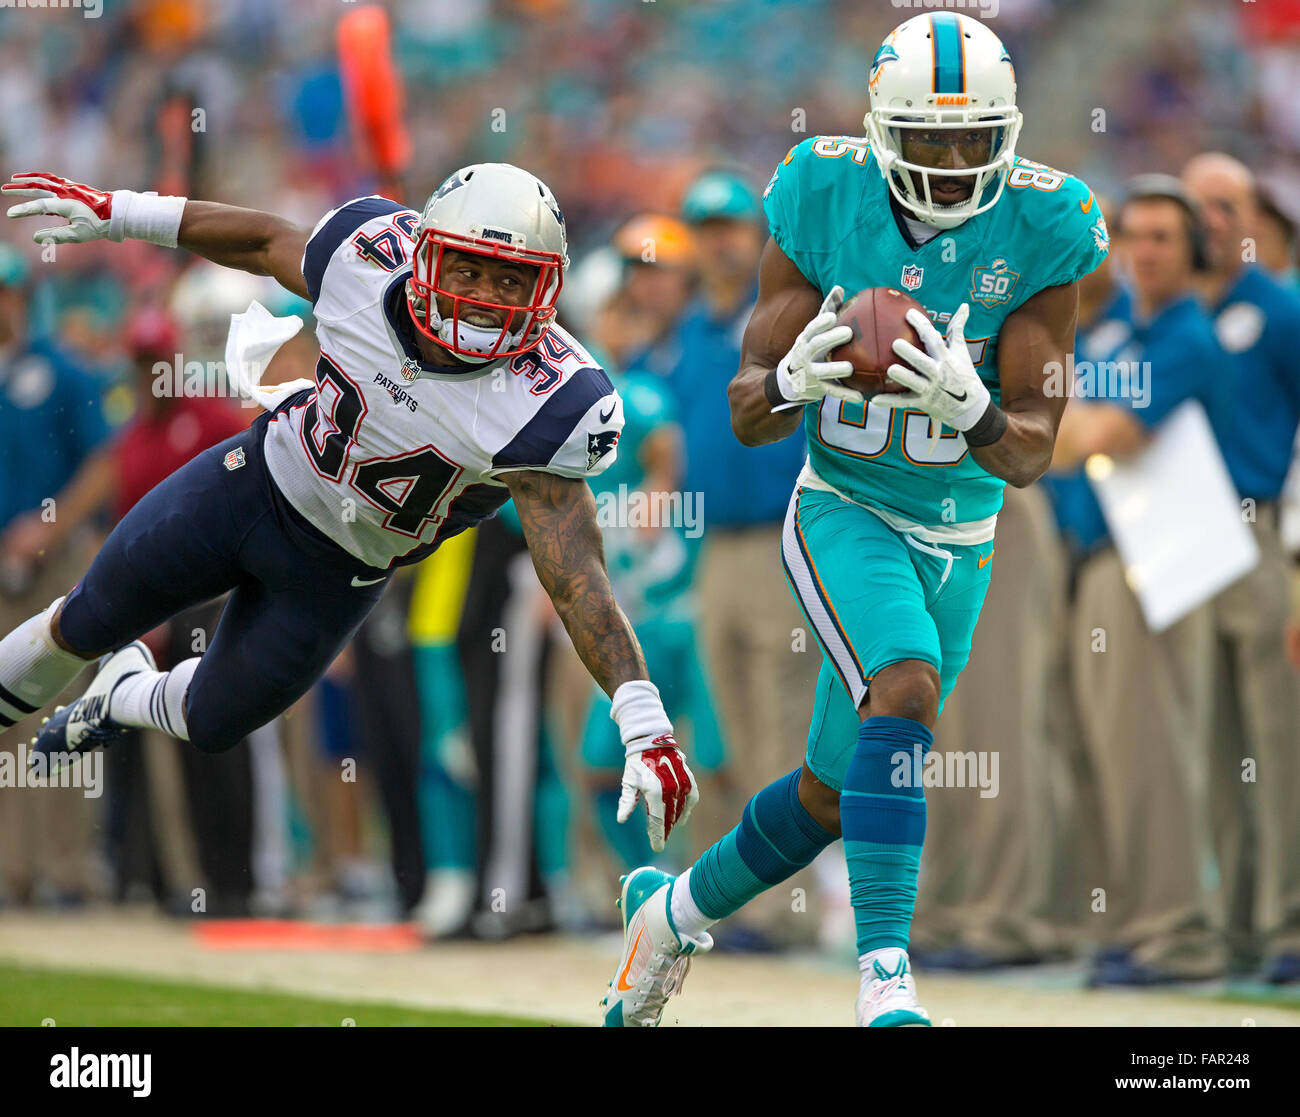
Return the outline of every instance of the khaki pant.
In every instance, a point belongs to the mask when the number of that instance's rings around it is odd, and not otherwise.
[[[0,889],[21,902],[29,901],[40,885],[68,893],[94,893],[97,885],[94,869],[93,828],[98,809],[106,800],[86,798],[81,788],[26,788],[0,786]],[[6,635],[25,621],[47,608],[53,600],[69,592],[86,568],[86,555],[80,546],[74,546],[47,560],[38,570],[32,585],[15,597],[0,597],[0,636]],[[87,669],[48,707],[0,733],[0,751],[16,754],[20,743],[29,742],[56,704],[65,704],[79,695],[93,676]]]
[[[701,801],[695,822],[697,837],[705,844],[715,841],[737,825],[742,806],[758,791],[802,764],[822,651],[786,584],[781,563],[781,525],[766,527],[734,532],[714,530],[705,537],[698,577],[700,630],[719,719],[729,748],[728,768],[734,782],[732,793]],[[804,871],[759,897],[745,908],[740,918],[784,941],[810,944],[816,937],[815,884],[811,872]]]
[[[1133,949],[1137,961],[1189,978],[1219,973],[1226,962],[1223,943],[1206,878],[1209,844],[1205,756],[1208,743],[1211,609],[1204,605],[1161,634],[1149,632],[1116,551],[1109,547],[1083,563],[1070,628],[1071,676],[1087,750],[1098,777],[1104,859],[1103,872],[1090,888],[1089,902],[1096,905],[1094,941]]]
[[[1209,609],[1213,632],[1213,729],[1210,746],[1210,808],[1221,881],[1230,952],[1244,961],[1262,954],[1300,953],[1300,680],[1283,656],[1284,628],[1289,612],[1290,561],[1281,543],[1273,509],[1260,509],[1253,531],[1261,554],[1259,565],[1212,600]],[[1253,773],[1243,762],[1253,763]]]
[[[1058,697],[1047,686],[1064,609],[1066,566],[1048,502],[1040,490],[1007,488],[998,523],[994,564],[969,663],[948,700],[936,731],[936,752],[986,754],[997,759],[997,795],[985,798],[973,787],[938,787],[926,789],[928,823],[913,939],[918,946],[932,949],[959,944],[1001,960],[1040,956],[1053,948],[1056,938],[1044,918],[1052,878],[1062,871],[1052,860],[1055,843],[1044,838],[1053,832],[1047,735],[1049,704]]]

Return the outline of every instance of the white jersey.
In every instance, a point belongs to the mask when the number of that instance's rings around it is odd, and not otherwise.
[[[268,469],[286,500],[312,525],[364,563],[381,569],[420,560],[446,539],[492,515],[509,497],[500,475],[511,470],[534,469],[573,478],[593,477],[613,462],[623,421],[622,404],[604,370],[566,330],[553,325],[536,348],[517,357],[455,370],[422,362],[405,297],[418,214],[386,199],[368,196],[345,204],[324,217],[308,240],[302,267],[315,310],[320,348],[314,387],[284,401],[269,421],[264,442]]]

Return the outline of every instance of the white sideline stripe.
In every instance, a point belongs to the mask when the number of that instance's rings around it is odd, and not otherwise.
[[[795,517],[801,489],[796,489],[789,504],[783,530],[782,550],[786,566],[798,599],[824,649],[850,687],[855,707],[860,706],[867,693],[867,683],[862,677],[852,652],[835,625],[816,590],[815,579],[804,557],[796,536]]]

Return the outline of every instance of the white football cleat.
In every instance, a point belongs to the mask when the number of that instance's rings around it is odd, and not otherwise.
[[[623,916],[625,947],[609,991],[601,1003],[605,1010],[603,1027],[658,1027],[667,999],[680,990],[689,969],[691,955],[708,951],[713,945],[712,937],[706,933],[694,939],[679,935],[671,921],[671,891],[676,878],[652,867],[640,867],[621,878],[623,887],[619,903]]]
[[[856,1005],[856,1023],[861,1027],[931,1026],[929,1014],[918,1004],[907,951],[899,949],[874,960],[869,970],[862,974],[862,981]]]
[[[109,714],[111,699],[116,688],[125,678],[143,671],[156,671],[153,655],[141,641],[134,641],[117,651],[101,658],[99,671],[82,696],[67,706],[58,707],[53,715],[45,720],[31,744],[29,764],[35,768],[40,762],[37,757],[44,757],[49,774],[56,773],[69,762],[71,756],[109,745],[125,734],[129,728],[114,721]]]

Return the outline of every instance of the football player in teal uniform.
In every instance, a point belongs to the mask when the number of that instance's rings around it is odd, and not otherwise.
[[[966,660],[991,571],[995,523],[1004,484],[1029,485],[1047,469],[1066,398],[1065,370],[1075,328],[1078,280],[1108,253],[1108,232],[1091,191],[1075,177],[1017,156],[1021,120],[1011,59],[998,37],[972,17],[947,12],[912,17],[888,36],[871,63],[865,138],[818,137],[795,146],[775,172],[764,195],[771,236],[760,263],[760,291],[730,394],[733,429],[744,444],[758,445],[782,438],[803,422],[810,451],[787,514],[782,557],[790,584],[819,640],[824,657],[803,766],[756,794],[736,827],[677,879],[647,867],[628,874],[622,892],[626,947],[605,1003],[607,1025],[654,1025],[684,977],[691,956],[712,945],[706,928],[810,863],[827,844],[844,836],[862,975],[855,1016],[860,1026],[927,1025],[910,972],[908,945],[926,817],[921,775],[936,719]],[[889,376],[906,390],[865,399],[842,382],[853,366],[828,356],[851,335],[834,323],[845,293],[880,286],[907,290],[926,310],[908,312],[925,351],[898,340]]]

